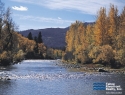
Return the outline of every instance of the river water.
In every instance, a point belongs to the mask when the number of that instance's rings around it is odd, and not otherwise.
[[[0,95],[125,95],[125,76],[124,74],[120,74],[102,73],[91,73],[81,72],[76,70],[72,70],[63,66],[56,65],[60,63],[59,62],[58,60],[24,60],[21,64],[17,64],[3,69],[5,70],[0,70],[0,76],[4,76],[8,78],[10,78],[10,80],[0,80]],[[113,83],[116,85],[112,85],[122,88],[119,90],[95,90],[94,87],[94,83],[106,83],[110,84],[110,83],[114,84]]]

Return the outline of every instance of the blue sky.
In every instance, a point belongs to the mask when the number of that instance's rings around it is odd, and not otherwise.
[[[70,26],[71,24],[77,20],[84,22],[92,22],[96,20],[96,16],[98,11],[100,8],[101,7],[106,7],[107,10],[109,10],[110,3],[111,4],[113,4],[117,6],[119,10],[119,14],[120,13],[125,5],[125,0],[0,0],[5,3],[5,8],[10,7],[12,10],[12,15],[13,19],[18,26],[19,26],[19,30],[35,29],[52,28],[50,27],[57,28],[57,27],[64,28]]]

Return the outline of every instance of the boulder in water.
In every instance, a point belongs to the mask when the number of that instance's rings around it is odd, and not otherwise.
[[[109,72],[103,69],[98,69],[99,72]]]

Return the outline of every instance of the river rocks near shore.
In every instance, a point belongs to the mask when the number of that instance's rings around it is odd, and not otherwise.
[[[96,72],[109,73],[123,74],[125,74],[125,67],[120,69],[113,69],[109,67],[105,67],[101,65],[98,66],[97,64],[83,64],[85,65],[81,64],[77,63],[79,64],[68,63],[64,63],[60,61],[62,60],[59,60],[57,63],[57,65],[62,66],[69,69],[75,69],[75,72],[77,70],[83,72],[90,72],[90,73],[94,72],[92,73]]]
[[[0,80],[4,80],[2,81],[7,80],[12,80],[10,79],[8,74],[4,72],[0,72]]]
[[[100,69],[99,67],[98,72],[109,72],[103,69]]]
[[[0,68],[0,82],[1,80],[3,81],[22,79],[38,79],[40,80],[49,79],[53,80],[51,79],[65,78],[63,77],[68,78],[72,78],[76,77],[74,78],[78,77],[76,78],[91,76],[101,76],[107,74],[105,75],[116,74],[114,75],[119,74],[125,74],[125,68],[119,69],[110,69],[112,68],[98,66],[98,67],[94,65],[88,64],[89,65],[84,64],[86,65],[80,64],[75,64],[63,63],[59,60],[54,60],[56,61],[49,61],[53,63],[51,64],[55,66],[53,67],[57,67],[62,68],[58,70],[61,70],[56,73],[52,73],[47,75],[48,74],[39,74],[31,72],[30,72],[27,74],[21,74],[15,71],[16,72],[12,72],[5,70],[5,69],[3,66],[1,70]],[[64,73],[60,71],[62,70],[77,72],[82,75],[78,76],[77,77],[77,73],[74,77],[73,75],[69,73],[65,74],[62,74]],[[108,73],[106,72],[99,72],[99,68],[103,70],[108,71]],[[41,73],[44,71],[40,70]]]
[[[4,80],[2,81],[7,80],[12,80],[8,77],[0,77],[0,80]]]

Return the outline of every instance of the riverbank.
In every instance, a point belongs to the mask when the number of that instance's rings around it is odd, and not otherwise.
[[[60,77],[62,77],[66,75],[61,72],[64,70],[65,70],[69,72],[82,72],[80,73],[84,75],[81,77],[86,76],[91,76],[89,75],[97,76],[95,75],[103,76],[104,74],[108,75],[113,74],[118,75],[122,74],[125,75],[125,68],[117,69],[112,69],[108,67],[104,67],[103,65],[97,64],[81,64],[65,63],[61,62],[61,60],[59,59],[57,60],[26,60],[22,61],[22,64],[18,65],[16,64],[12,66],[4,67],[0,67],[0,81],[4,81],[6,80],[8,81],[13,79],[17,80],[18,79],[27,79],[27,78],[46,79],[50,78],[51,77],[44,75],[46,76],[44,76],[40,74],[36,75],[36,74],[39,70],[40,73],[47,71],[51,73],[53,77],[58,77],[57,75],[59,74],[59,78]],[[21,75],[19,75],[15,73],[20,73],[20,70],[24,69],[27,70],[27,68],[31,67],[28,72],[30,73],[26,74],[28,73]],[[36,67],[36,69],[32,69],[37,71],[35,72],[34,73],[30,71],[32,67]],[[106,73],[97,71],[100,69],[107,71]],[[52,73],[55,69],[56,68],[58,72],[58,73]],[[13,72],[12,74],[11,70],[15,70],[14,74]],[[44,66],[48,66],[46,67],[44,69]],[[16,69],[11,69],[14,67]],[[23,64],[23,63],[27,63],[28,64]],[[22,68],[23,69],[20,69],[18,68]],[[69,76],[68,73],[67,76]],[[50,64],[47,64],[48,63]],[[23,68],[22,67],[23,65]]]
[[[87,64],[73,63],[63,62],[60,60],[59,59],[57,65],[62,66],[63,66],[70,69],[74,71],[87,72],[91,73],[98,72],[99,72],[99,69],[101,69],[107,72],[108,73],[114,73],[121,74],[125,74],[125,67],[123,67],[119,69],[114,69],[110,67],[106,67],[100,64]]]

